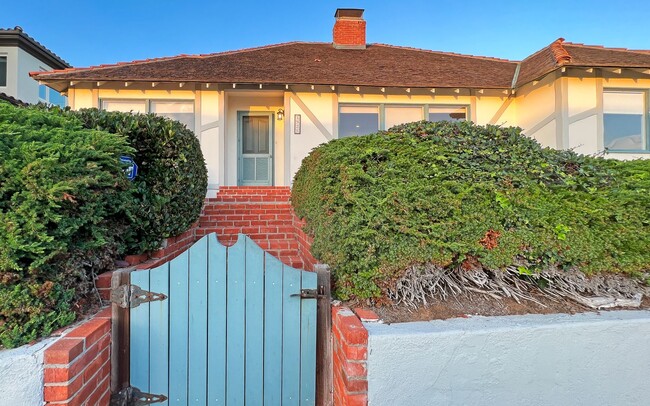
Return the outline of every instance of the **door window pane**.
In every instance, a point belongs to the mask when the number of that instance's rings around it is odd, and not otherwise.
[[[140,113],[146,113],[146,102],[143,100],[102,100],[102,109],[109,111],[129,112]]]
[[[339,138],[361,135],[365,135],[377,132],[379,129],[379,108],[376,106],[340,106],[339,123]]]
[[[5,56],[0,56],[0,86],[4,87],[5,86],[7,85],[7,57]]]
[[[604,92],[603,96],[604,124],[604,147],[611,150],[643,150],[647,149],[645,130],[645,92]]]
[[[414,107],[410,106],[386,106],[384,110],[385,112],[385,128],[388,129],[394,126],[401,124],[419,121],[423,119],[423,108],[418,106]]]
[[[194,101],[151,101],[151,112],[180,122],[186,125],[189,130],[194,131],[195,122],[194,107]]]
[[[465,121],[467,118],[467,108],[463,106],[459,107],[449,106],[450,107],[434,106],[430,106],[429,109],[428,120],[433,122],[440,121]]]
[[[244,154],[269,154],[269,140],[270,136],[269,127],[269,117],[242,116],[242,144]]]

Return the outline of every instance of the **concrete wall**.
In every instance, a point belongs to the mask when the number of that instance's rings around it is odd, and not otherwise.
[[[650,311],[617,311],[574,315],[535,315],[457,319],[393,324],[363,323],[368,331],[368,388],[369,404],[374,406],[387,405],[593,405],[628,406],[649,404],[650,390],[647,380],[647,372],[650,365]]]
[[[56,338],[49,338],[41,341],[36,344],[23,346],[15,349],[0,351],[0,406],[31,405],[39,405],[43,404],[43,379],[44,374],[43,355],[46,348],[56,340]]]

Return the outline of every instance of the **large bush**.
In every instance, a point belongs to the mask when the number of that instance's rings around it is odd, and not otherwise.
[[[333,267],[337,294],[344,299],[378,297],[398,279],[410,264],[432,263],[444,267],[479,264],[491,270],[516,265],[524,274],[549,267],[576,268],[586,272],[640,272],[650,267],[650,161],[620,162],[543,148],[535,141],[522,135],[519,129],[494,126],[477,126],[470,123],[440,123],[420,122],[395,127],[388,131],[367,136],[334,140],[315,149],[303,162],[294,180],[292,200],[298,215],[306,218],[309,230],[314,235],[313,254]]]
[[[199,141],[192,132],[179,122],[151,114],[135,114],[103,111],[95,109],[84,109],[71,113],[82,120],[85,127],[123,135],[135,150],[134,159],[139,167],[139,173],[134,182],[136,208],[131,226],[134,235],[130,245],[130,252],[136,253],[159,248],[163,239],[180,234],[189,228],[198,218],[205,198],[207,186],[207,172]]]
[[[125,179],[119,156],[132,151],[123,136],[83,128],[81,121],[60,111],[35,108],[17,108],[0,101],[0,344],[9,347],[21,344],[44,335],[74,320],[76,311],[84,306],[80,302],[93,286],[93,274],[112,268],[114,256],[121,253],[124,238],[131,238],[123,219],[130,211],[132,185]]]

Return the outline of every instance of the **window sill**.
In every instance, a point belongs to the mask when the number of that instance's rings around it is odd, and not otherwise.
[[[650,150],[607,150],[606,149],[605,154],[650,154]]]

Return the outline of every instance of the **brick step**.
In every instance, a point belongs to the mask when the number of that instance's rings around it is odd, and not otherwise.
[[[218,194],[223,195],[290,195],[291,191],[289,187],[265,186],[223,186],[218,189]]]
[[[207,202],[204,207],[204,210],[256,210],[285,210],[289,211],[293,208],[289,202],[276,202],[272,203],[252,202]]]
[[[235,202],[248,203],[246,202],[255,203],[273,203],[277,202],[282,203],[286,203],[290,201],[290,196],[276,195],[217,195],[217,197],[208,199],[209,203],[226,203]]]

